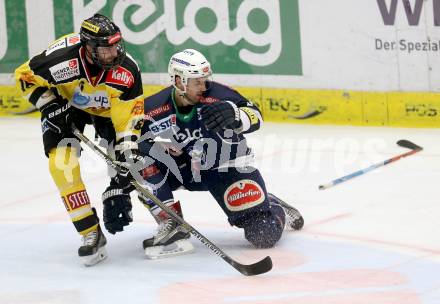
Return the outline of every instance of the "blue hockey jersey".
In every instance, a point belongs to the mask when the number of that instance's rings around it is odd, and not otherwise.
[[[197,104],[187,113],[180,113],[174,98],[174,87],[170,86],[155,94],[146,98],[144,102],[145,120],[142,131],[142,140],[154,140],[158,138],[169,141],[173,148],[181,151],[189,157],[199,157],[205,169],[214,169],[220,166],[235,167],[234,160],[241,157],[251,155],[251,151],[247,145],[243,134],[258,130],[262,122],[261,113],[255,105],[236,91],[224,85],[211,81],[208,89],[204,92],[201,101]],[[202,107],[223,100],[234,102],[240,110],[240,117],[243,123],[242,129],[237,130],[226,130],[216,133],[206,129],[201,120],[199,114]]]

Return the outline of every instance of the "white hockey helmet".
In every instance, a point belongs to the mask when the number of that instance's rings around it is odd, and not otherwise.
[[[186,87],[190,78],[195,78],[208,77],[212,75],[211,67],[209,61],[205,57],[205,56],[198,51],[193,49],[186,49],[174,54],[169,61],[168,72],[170,76],[171,83],[176,87],[175,76],[179,76],[181,79],[186,91]]]

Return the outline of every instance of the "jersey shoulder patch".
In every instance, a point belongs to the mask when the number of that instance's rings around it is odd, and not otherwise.
[[[47,56],[56,51],[79,43],[80,41],[80,37],[78,33],[73,33],[61,37],[50,44],[46,51],[46,56]]]
[[[80,75],[79,61],[78,58],[73,58],[59,63],[49,68],[50,73],[56,82],[60,82]]]

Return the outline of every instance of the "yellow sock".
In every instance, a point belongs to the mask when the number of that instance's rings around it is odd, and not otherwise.
[[[94,215],[87,192],[81,178],[79,162],[77,149],[63,146],[52,149],[49,153],[49,169],[53,179],[60,193],[63,202],[77,231],[82,235],[84,235],[97,228],[98,222],[98,218]]]

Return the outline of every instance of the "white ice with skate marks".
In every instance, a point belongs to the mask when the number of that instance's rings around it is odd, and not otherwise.
[[[230,227],[220,209],[208,194],[177,192],[176,197],[181,200],[185,219],[235,259],[243,263],[252,263],[270,254],[275,264],[271,272],[257,277],[244,277],[194,238],[195,253],[167,259],[148,260],[143,256],[142,241],[157,229],[152,219],[134,196],[134,223],[115,236],[106,233],[108,258],[96,266],[84,267],[77,256],[80,239],[74,230],[49,174],[41,143],[39,122],[34,119],[0,119],[0,140],[2,165],[0,207],[0,303],[76,303],[309,303],[372,303],[387,304],[440,303],[440,229],[438,223],[440,211],[438,185],[440,178],[440,130],[299,126],[267,123],[260,132],[252,136],[250,141],[255,148],[257,160],[270,190],[298,208],[304,216],[306,223],[302,231],[285,233],[275,249],[255,250],[244,240],[241,230]],[[323,191],[318,190],[318,185],[404,152],[395,142],[403,137],[423,147],[424,151]],[[91,199],[101,215],[100,197],[107,184],[105,165],[85,148],[82,159],[82,173]]]

